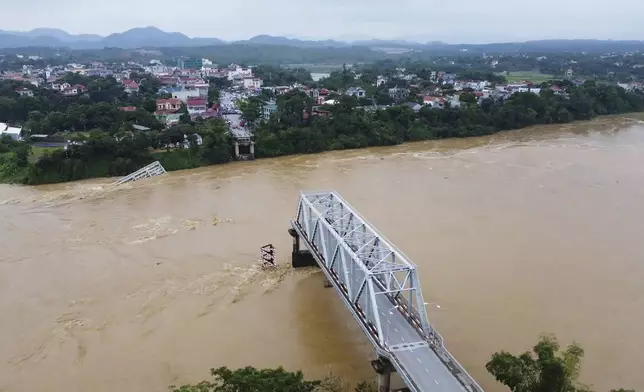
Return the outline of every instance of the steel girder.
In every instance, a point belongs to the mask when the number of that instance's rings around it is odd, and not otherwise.
[[[411,262],[381,234],[334,191],[306,192],[301,194],[296,220],[308,240],[322,257],[326,267],[333,275],[357,312],[363,317],[372,333],[382,347],[388,350],[387,337],[383,330],[383,325],[387,320],[383,314],[394,311],[400,311],[423,337],[437,346],[442,346],[442,339],[429,323],[415,265]],[[383,301],[376,301],[377,296],[387,296],[388,309],[381,309]]]

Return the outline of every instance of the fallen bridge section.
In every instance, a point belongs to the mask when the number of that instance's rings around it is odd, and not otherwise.
[[[118,180],[115,185],[120,185],[127,182],[137,181],[143,179],[164,174],[166,174],[166,171],[159,161],[156,161]]]
[[[378,356],[378,370],[381,390],[389,391],[389,373],[396,370],[411,391],[482,392],[481,388],[444,346],[442,338],[429,322],[415,265],[334,191],[301,193],[296,219],[291,222],[294,238],[293,255],[297,254],[296,244],[302,243],[326,275],[326,279],[339,295],[368,338]]]

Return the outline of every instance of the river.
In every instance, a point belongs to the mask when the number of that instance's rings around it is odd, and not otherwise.
[[[443,335],[448,347],[489,392],[504,391],[483,368],[491,353],[502,349],[517,353],[530,349],[542,332],[554,332],[564,345],[576,339],[586,350],[581,379],[602,391],[615,387],[644,388],[641,354],[644,338],[644,123],[623,117],[609,117],[586,123],[539,127],[478,138],[424,142],[397,146],[237,163],[178,172],[113,189],[109,179],[36,187],[0,185],[0,391],[166,391],[168,385],[205,380],[211,367],[249,365],[303,370],[311,378],[332,372],[351,380],[372,379],[370,346],[332,289],[324,289],[322,274],[314,269],[293,270],[288,266],[291,246],[288,221],[294,217],[299,190],[335,189],[417,264],[426,301],[442,305],[429,311],[430,320]],[[269,273],[258,268],[259,247],[273,242],[281,267]]]

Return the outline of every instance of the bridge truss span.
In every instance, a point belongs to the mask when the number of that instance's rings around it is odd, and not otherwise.
[[[416,274],[416,266],[411,263],[364,219],[333,191],[321,193],[306,193],[302,195],[298,213],[298,223],[304,228],[308,239],[323,256],[325,265],[329,271],[333,272],[352,304],[359,310],[370,325],[380,345],[384,348],[387,342],[384,329],[382,312],[378,312],[378,296],[385,296],[392,303],[387,312],[400,311],[406,314],[422,334],[428,337],[433,333],[426,317],[423,298]]]
[[[300,196],[296,219],[291,222],[293,228],[304,242],[365,333],[379,356],[388,359],[412,391],[435,390],[437,384],[442,391],[469,391],[482,392],[481,388],[444,347],[442,338],[427,319],[426,309],[415,265],[400,251],[334,191],[304,192]]]

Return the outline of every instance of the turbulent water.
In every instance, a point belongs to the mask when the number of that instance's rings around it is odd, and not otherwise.
[[[335,189],[418,264],[426,301],[442,305],[429,313],[450,349],[488,391],[504,391],[483,368],[491,353],[503,349],[518,353],[529,349],[542,332],[554,332],[564,344],[577,339],[587,351],[581,378],[603,392],[613,387],[644,388],[641,354],[644,339],[644,127],[638,120],[615,116],[588,123],[528,129],[482,138],[419,143],[395,147],[330,153],[233,164],[180,172],[116,188],[107,179],[41,187],[0,186],[0,391],[165,391],[169,385],[206,379],[209,368],[219,365],[300,368],[311,378],[333,372],[354,381],[374,377],[369,364],[372,349],[333,291],[323,288],[321,273],[313,269],[291,270],[288,265],[291,245],[287,222],[295,213],[299,190]],[[259,247],[273,242],[282,267],[272,272],[258,268]]]

